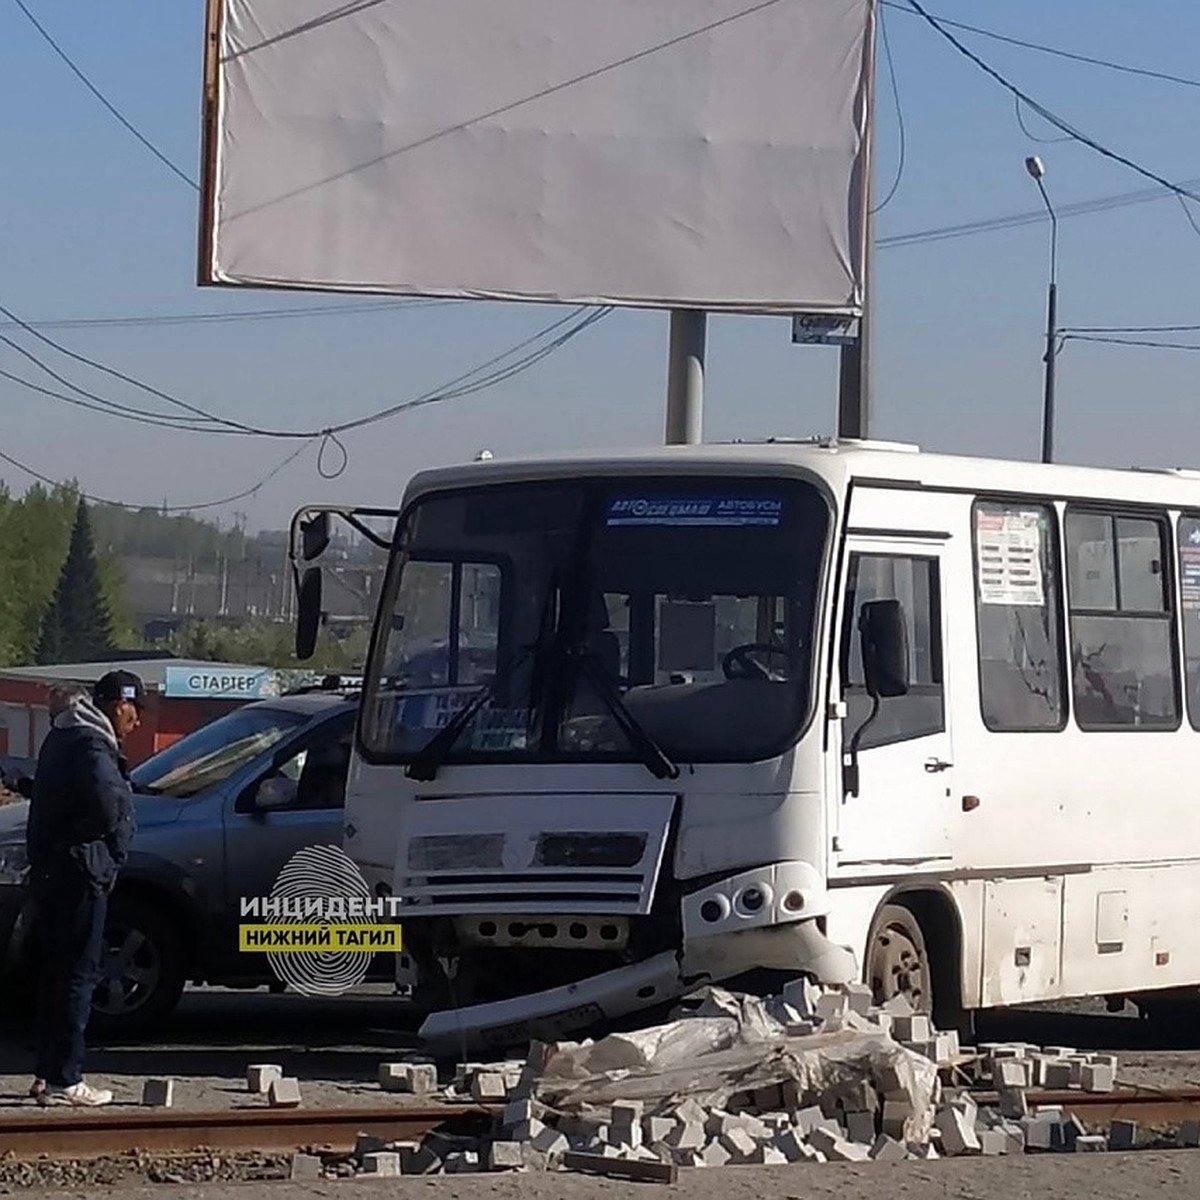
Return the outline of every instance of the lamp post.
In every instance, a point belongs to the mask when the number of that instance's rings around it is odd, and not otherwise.
[[[1025,159],[1026,170],[1036,183],[1051,220],[1050,272],[1048,292],[1046,342],[1041,457],[1042,462],[1049,463],[1053,461],[1055,403],[1055,384],[1057,327],[1056,322],[1057,230],[1058,223],[1055,211],[1050,201],[1043,182],[1045,168],[1040,157],[1032,156]]]

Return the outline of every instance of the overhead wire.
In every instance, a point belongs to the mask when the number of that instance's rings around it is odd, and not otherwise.
[[[1200,352],[1200,345],[1195,344],[1156,340],[1085,334],[1065,333],[1060,335],[1060,343],[1071,341],[1108,344],[1144,348],[1167,349]]]
[[[163,152],[129,120],[124,115],[91,80],[36,17],[23,0],[12,0],[16,6],[54,52],[107,111],[141,144],[175,175],[194,190],[199,190],[199,184]]]
[[[982,233],[993,232],[1047,221],[1048,217],[1044,207],[1000,216],[941,226],[878,239],[876,244],[879,248],[924,244]],[[1113,210],[1124,207],[1169,199],[1172,194],[1158,187],[1100,197],[1092,200],[1056,206],[1056,212],[1060,220],[1076,216]],[[1189,188],[1200,187],[1200,178],[1185,181]]]
[[[448,305],[456,302],[448,299],[398,299],[389,301],[320,305],[305,308],[295,307],[171,314],[133,314],[122,316],[86,318],[59,318],[27,321],[28,327],[45,330],[64,330],[98,328],[166,327],[193,324],[220,324],[365,314],[403,310],[417,310]],[[0,328],[19,328],[16,322],[0,319]]]
[[[1090,327],[1082,326],[1074,327],[1068,326],[1060,327],[1060,333],[1067,334],[1133,334],[1156,333],[1172,333],[1200,331],[1200,323],[1194,324],[1160,325],[1154,326],[1094,326]]]
[[[1022,102],[1019,97],[1014,97],[1015,114],[1017,123],[1024,135],[1032,141],[1042,144],[1059,144],[1072,141],[1071,137],[1064,135],[1056,137],[1046,137],[1033,133],[1026,124],[1023,113]]]
[[[294,461],[311,445],[311,441],[299,445],[252,486],[232,495],[188,505],[135,504],[130,502],[103,497],[82,490],[78,493],[88,502],[134,510],[151,509],[164,514],[197,512],[220,507],[254,496]],[[0,459],[34,479],[53,488],[64,486],[63,482],[46,475],[4,451],[0,450]]]
[[[898,160],[894,179],[883,200],[872,208],[872,213],[877,213],[887,206],[897,194],[904,176],[906,165],[906,125],[895,63],[886,22],[881,11],[879,26],[896,114],[898,145]]]
[[[151,394],[185,411],[198,421],[185,427],[197,432],[224,432],[274,439],[294,439],[329,438],[374,424],[416,406],[453,398],[492,386],[528,369],[609,313],[612,308],[602,308],[583,318],[588,306],[580,306],[521,341],[429,393],[366,415],[317,429],[305,430],[272,429],[218,416],[90,357],[71,350],[38,330],[1,303],[0,313],[59,353]],[[458,386],[555,333],[573,322],[573,326],[540,350],[529,355],[492,376],[485,376],[465,391]],[[91,392],[83,392],[89,400],[153,419],[155,414],[109,401]],[[63,384],[76,391],[82,391],[23,348],[23,353]],[[188,419],[162,414],[156,414],[172,428],[181,428]],[[0,340],[12,341],[0,334]]]
[[[918,0],[906,0],[909,6],[960,54],[1049,123],[1098,154],[1120,164],[1177,195],[1200,201],[1200,194],[1173,182],[1122,154],[1106,146],[1074,127],[1014,84],[967,46],[926,10]]]
[[[978,35],[998,42],[1060,58],[1136,76],[1149,78],[1193,88],[1200,88],[1200,79],[1118,62],[1050,46],[937,15],[933,18],[942,25]],[[914,14],[914,10],[900,0],[882,0],[884,6],[913,15],[927,15],[923,13]]]

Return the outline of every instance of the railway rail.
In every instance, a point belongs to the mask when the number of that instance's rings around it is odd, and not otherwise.
[[[376,1135],[391,1140],[417,1140],[437,1128],[464,1133],[481,1133],[493,1118],[495,1110],[486,1106],[445,1103],[418,1107],[397,1105],[332,1109],[277,1109],[204,1111],[158,1110],[119,1113],[111,1110],[88,1112],[50,1110],[0,1117],[0,1157],[78,1159],[136,1152],[180,1154],[197,1151],[285,1153],[316,1147],[338,1154],[352,1151],[359,1133]],[[1187,1120],[1200,1121],[1200,1088],[1155,1089],[1125,1085],[1109,1093],[1031,1090],[1026,1095],[1030,1106],[1059,1105],[1091,1127],[1105,1127],[1115,1120],[1134,1120],[1147,1129],[1173,1127]],[[979,1103],[995,1103],[994,1094],[976,1093]]]
[[[201,1149],[224,1152],[249,1151],[285,1153],[317,1146],[335,1153],[353,1150],[358,1133],[372,1134],[392,1140],[417,1140],[437,1128],[466,1132],[482,1129],[491,1120],[491,1109],[475,1105],[444,1104],[425,1106],[385,1106],[332,1109],[280,1109],[204,1111],[160,1110],[123,1113],[44,1110],[26,1115],[0,1117],[0,1157],[77,1159],[142,1151],[157,1153],[185,1153]]]
[[[1075,1090],[1028,1090],[1025,1097],[1031,1110],[1039,1106],[1058,1105],[1090,1126],[1106,1126],[1116,1120],[1133,1120],[1147,1127],[1179,1125],[1183,1121],[1200,1120],[1200,1088],[1192,1087],[1164,1089],[1130,1085],[1123,1085],[1109,1092],[1088,1093]],[[999,1100],[995,1093],[977,1093],[977,1100],[982,1104],[994,1104]]]

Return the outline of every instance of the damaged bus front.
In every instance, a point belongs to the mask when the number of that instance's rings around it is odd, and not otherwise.
[[[793,466],[752,464],[733,456],[527,468],[490,464],[418,476],[399,518],[364,683],[360,735],[347,798],[346,847],[377,890],[400,897],[406,956],[428,1016],[423,1036],[504,1046],[531,1035],[551,1036],[669,1000],[700,981],[732,979],[762,967],[845,982],[857,971],[852,954],[826,940],[823,722],[815,720],[834,515],[832,490],[818,476]]]

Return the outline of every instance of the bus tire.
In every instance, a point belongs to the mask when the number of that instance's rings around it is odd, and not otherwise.
[[[873,922],[867,945],[865,982],[871,986],[874,1003],[879,1004],[902,994],[916,1013],[930,1016],[938,1029],[957,1032],[964,1037],[973,1036],[974,1014],[963,1009],[961,998],[959,936],[955,916],[947,903],[935,894],[905,895],[880,907]]]
[[[880,1005],[901,996],[906,999],[915,1013],[933,1016],[933,979],[925,937],[916,915],[906,906],[899,904],[885,904],[877,913],[869,935],[866,962],[865,981],[872,989],[873,1003]]]

